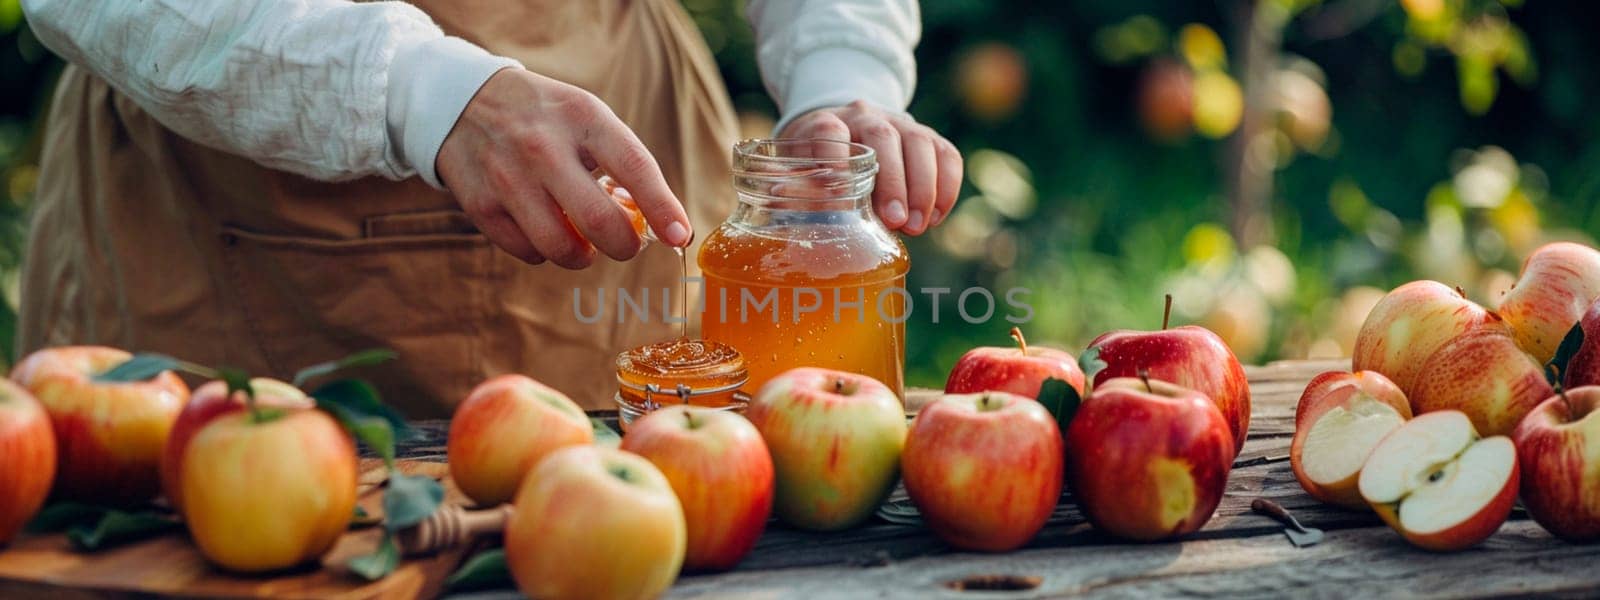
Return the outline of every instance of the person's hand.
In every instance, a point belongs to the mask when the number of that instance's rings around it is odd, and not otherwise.
[[[548,260],[567,269],[580,269],[591,265],[596,248],[618,261],[632,258],[643,245],[625,210],[600,187],[591,171],[600,166],[630,192],[651,228],[667,245],[686,246],[693,234],[688,217],[666,183],[653,156],[627,126],[597,97],[579,88],[520,69],[503,69],[491,77],[471,100],[441,146],[436,163],[438,175],[482,233],[503,250],[532,265]]]
[[[809,112],[791,121],[778,136],[784,138],[819,138],[860,143],[875,149],[879,166],[873,197],[874,210],[888,228],[917,236],[945,219],[956,201],[963,175],[963,159],[953,145],[933,130],[902,114],[888,112],[858,100],[844,107],[820,109]]]

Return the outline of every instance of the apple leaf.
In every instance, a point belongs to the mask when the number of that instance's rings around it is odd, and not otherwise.
[[[134,354],[127,360],[108,370],[94,375],[92,379],[97,382],[108,383],[122,383],[147,381],[166,371],[179,370],[183,363],[177,359],[167,355],[148,353]]]
[[[375,581],[384,577],[393,572],[399,563],[400,557],[399,549],[390,535],[386,531],[377,550],[371,554],[351,558],[345,565],[353,572],[369,581]]]
[[[444,497],[444,488],[438,481],[423,475],[408,475],[393,471],[390,476],[383,500],[385,515],[385,526],[391,533],[417,524],[433,514],[438,508]]]
[[[315,399],[318,407],[334,412],[327,407],[338,406],[354,417],[377,417],[387,422],[394,438],[399,441],[405,441],[417,438],[420,434],[406,422],[402,416],[392,408],[383,403],[376,388],[366,381],[358,379],[341,379],[324,385],[311,392],[310,396]]]
[[[512,587],[514,583],[510,576],[503,547],[477,553],[446,579],[447,588],[454,592],[461,592],[491,589],[500,589]]]
[[[1573,326],[1562,340],[1553,358],[1547,365],[1545,372],[1546,377],[1552,387],[1559,385],[1561,379],[1565,374],[1570,361],[1583,345],[1585,335],[1581,323]]]
[[[149,511],[135,512],[131,513],[118,510],[107,510],[98,520],[93,527],[81,524],[69,527],[66,534],[69,541],[76,550],[85,552],[97,550],[144,539],[180,529],[182,525],[178,520]]]
[[[94,522],[103,516],[109,509],[105,507],[75,502],[58,502],[46,506],[27,523],[25,530],[30,533],[51,533],[63,531],[69,527]]]
[[[324,400],[313,395],[319,408],[330,414],[354,437],[384,460],[387,467],[393,469],[395,465],[395,434],[389,422],[381,417],[359,414],[342,405]]]
[[[1052,377],[1047,379],[1042,383],[1036,399],[1056,418],[1060,432],[1064,436],[1070,423],[1081,401],[1080,397],[1076,389],[1063,380]]]
[[[1086,381],[1092,384],[1095,379],[1096,375],[1107,367],[1107,363],[1100,358],[1101,348],[1097,346],[1088,348],[1079,356],[1078,361],[1080,369],[1085,375]]]
[[[294,376],[292,384],[297,387],[304,385],[309,380],[349,368],[376,365],[397,358],[397,353],[387,348],[376,348],[358,352],[336,360],[310,365],[298,371]]]
[[[619,446],[621,442],[621,436],[601,419],[591,417],[590,420],[594,434],[594,444],[611,448],[615,448]]]

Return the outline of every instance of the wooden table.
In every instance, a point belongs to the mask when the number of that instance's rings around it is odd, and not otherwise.
[[[1461,596],[1551,595],[1596,596],[1600,591],[1600,546],[1571,545],[1555,539],[1517,510],[1509,523],[1480,547],[1452,554],[1435,554],[1413,548],[1371,514],[1325,507],[1305,494],[1294,478],[1287,460],[1294,407],[1307,380],[1321,371],[1349,368],[1348,361],[1279,363],[1250,369],[1253,409],[1250,436],[1234,467],[1222,506],[1202,530],[1180,542],[1136,545],[1111,539],[1092,530],[1067,495],[1048,525],[1027,548],[1003,555],[954,552],[922,528],[876,521],[844,533],[812,534],[773,525],[738,569],[725,574],[683,576],[669,594],[675,598],[1020,598],[1074,596],[1166,597],[1171,596],[1239,597],[1268,596],[1355,598],[1402,595]],[[1275,522],[1250,512],[1249,503],[1256,497],[1273,498],[1310,526],[1328,531],[1321,544],[1300,550],[1290,545]],[[972,576],[1013,576],[1038,583],[1030,590],[1011,592],[959,592],[946,586]],[[506,598],[508,591],[473,596]]]

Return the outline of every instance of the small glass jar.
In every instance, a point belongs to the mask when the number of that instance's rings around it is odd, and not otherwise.
[[[662,406],[677,404],[688,404],[740,412],[748,405],[750,397],[741,389],[749,379],[743,356],[733,347],[717,342],[681,338],[637,347],[619,354],[615,362],[619,389],[615,398],[624,431],[636,419]]]
[[[706,237],[697,257],[705,282],[702,321],[703,338],[729,344],[744,354],[753,391],[787,369],[806,366],[843,370],[874,377],[903,398],[904,322],[910,316],[911,296],[904,288],[910,260],[906,248],[878,219],[870,200],[878,168],[874,151],[865,145],[829,140],[747,140],[734,145],[733,182],[739,203],[728,219]]]

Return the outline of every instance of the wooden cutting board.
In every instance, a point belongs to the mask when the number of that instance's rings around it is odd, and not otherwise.
[[[343,565],[349,558],[373,552],[382,534],[377,526],[347,532],[324,559],[320,568],[308,567],[292,572],[261,576],[244,576],[227,573],[209,565],[183,532],[91,553],[74,552],[63,534],[23,536],[0,550],[0,598],[119,598],[123,597],[288,598],[393,599],[431,598],[440,594],[444,581],[473,549],[461,548],[420,559],[403,561],[392,575],[371,583],[347,571]],[[361,469],[359,505],[371,516],[382,515],[380,482],[386,477],[381,460],[363,459]],[[427,474],[444,482],[447,503],[465,504],[467,500],[449,479],[445,463],[401,460],[400,469],[409,474]]]

